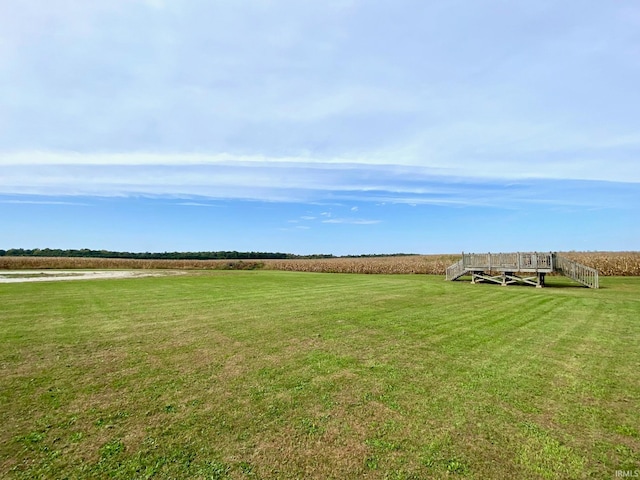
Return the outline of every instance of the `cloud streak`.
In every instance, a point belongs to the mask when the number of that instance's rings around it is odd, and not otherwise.
[[[88,203],[68,201],[50,200],[29,200],[7,199],[0,199],[0,203],[6,204],[21,205],[58,205],[81,206],[92,206]]]
[[[74,152],[0,152],[0,173],[10,179],[22,172],[31,169],[35,183],[43,180],[37,172],[43,169],[52,175],[88,171],[93,168],[96,173],[129,169],[141,177],[149,177],[148,182],[139,182],[153,184],[153,179],[165,169],[182,167],[173,171],[187,176],[194,167],[217,167],[217,178],[222,178],[223,172],[241,171],[249,175],[252,168],[257,176],[264,175],[285,177],[289,174],[295,176],[301,172],[314,172],[321,178],[329,172],[335,174],[341,172],[346,179],[350,173],[370,169],[374,172],[383,170],[390,175],[422,178],[429,177],[455,177],[468,180],[480,179],[501,180],[541,179],[560,180],[583,180],[640,183],[640,170],[635,157],[613,159],[608,161],[599,157],[575,154],[564,158],[549,154],[547,159],[529,159],[529,154],[519,153],[521,161],[485,158],[481,155],[476,155],[449,165],[442,161],[418,161],[402,152],[376,153],[369,155],[333,157],[273,157],[261,155],[242,155],[220,154],[216,155],[168,153],[160,154],[131,153],[127,154],[82,154]]]
[[[474,176],[472,172],[460,172],[456,175],[444,175],[441,170],[414,166],[299,162],[254,161],[154,165],[137,163],[109,165],[105,162],[90,164],[77,163],[68,165],[48,164],[4,165],[0,167],[0,194],[6,195],[87,196],[138,196],[142,195],[193,198],[255,200],[273,202],[359,202],[421,204],[449,206],[480,205],[507,208],[529,204],[556,203],[563,205],[622,206],[637,199],[638,193],[637,183],[610,182],[540,178],[504,178],[504,172],[494,171],[496,178],[486,178],[487,170]],[[199,205],[207,205],[202,200],[193,200]]]
[[[332,219],[323,220],[322,223],[331,224],[340,224],[361,225],[370,225],[377,224],[383,222],[380,220],[376,220],[356,218],[330,218]]]

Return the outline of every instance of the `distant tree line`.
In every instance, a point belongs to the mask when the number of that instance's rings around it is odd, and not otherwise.
[[[16,249],[0,250],[0,256],[39,257],[79,257],[102,258],[139,259],[164,259],[193,260],[219,260],[239,259],[243,260],[258,259],[275,259],[330,258],[335,257],[330,254],[320,254],[304,256],[277,252],[249,252],[227,251],[189,252],[163,252],[159,253],[149,252],[120,252],[104,250],[78,249],[25,249]]]
[[[104,250],[78,249],[26,249],[20,248],[4,250],[0,249],[0,256],[29,257],[78,257],[132,259],[157,259],[196,260],[253,260],[276,259],[311,259],[340,258],[331,254],[296,255],[288,253],[272,252],[249,252],[227,251],[185,252],[120,252]],[[397,253],[393,254],[378,254],[346,255],[341,258],[355,258],[399,256],[410,256],[416,254]]]

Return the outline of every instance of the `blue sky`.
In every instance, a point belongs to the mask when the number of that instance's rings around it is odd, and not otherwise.
[[[640,250],[640,5],[636,0],[539,2],[394,0],[257,1],[175,0],[24,0],[0,5],[0,248],[85,248],[136,251],[230,250],[344,254],[538,250]]]

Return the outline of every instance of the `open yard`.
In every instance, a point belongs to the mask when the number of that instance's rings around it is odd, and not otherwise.
[[[548,479],[615,478],[617,470],[640,472],[640,277],[602,277],[600,291],[582,288],[562,277],[547,278],[549,288],[507,287],[444,281],[442,276],[329,274],[273,271],[219,271],[193,271],[179,276],[0,284],[0,478],[375,478],[408,479],[448,477]]]

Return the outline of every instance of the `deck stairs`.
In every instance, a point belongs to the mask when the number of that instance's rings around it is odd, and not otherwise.
[[[477,254],[463,253],[461,259],[446,269],[446,280],[453,281],[465,275],[471,275],[473,283],[485,281],[506,285],[519,282],[534,285],[540,287],[544,285],[544,278],[547,273],[559,273],[589,288],[599,288],[598,271],[585,265],[555,253],[519,253]],[[517,275],[521,271],[535,276],[523,277]]]
[[[589,288],[599,288],[599,276],[597,270],[580,263],[559,255],[556,255],[556,263],[555,268],[557,272]]]
[[[446,280],[451,281],[455,280],[469,272],[464,266],[462,259],[457,262],[446,269]]]

